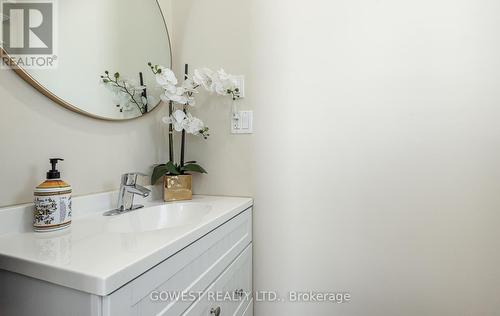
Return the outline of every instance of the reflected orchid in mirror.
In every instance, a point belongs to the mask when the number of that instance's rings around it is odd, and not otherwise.
[[[116,105],[120,112],[138,110],[141,114],[141,115],[147,112],[148,104],[152,103],[153,98],[144,96],[146,87],[141,85],[135,81],[124,78],[117,72],[110,76],[109,71],[105,71],[103,75],[100,76],[99,82],[102,84],[113,94]]]

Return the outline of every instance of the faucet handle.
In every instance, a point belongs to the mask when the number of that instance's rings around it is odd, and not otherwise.
[[[121,184],[124,185],[129,185],[131,186],[136,185],[137,181],[137,176],[146,176],[148,175],[143,173],[137,172],[129,172],[131,173],[126,173],[122,175],[121,180]]]

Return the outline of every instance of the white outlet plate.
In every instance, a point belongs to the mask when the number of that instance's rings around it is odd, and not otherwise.
[[[235,78],[238,89],[239,89],[238,98],[243,99],[241,98],[245,98],[245,77],[242,75],[241,75],[233,77]]]
[[[239,111],[235,113],[234,112],[231,122],[231,130],[233,134],[252,134],[253,132],[253,111]]]

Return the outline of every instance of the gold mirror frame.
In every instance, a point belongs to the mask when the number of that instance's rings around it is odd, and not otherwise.
[[[160,100],[156,106],[150,111],[139,116],[130,118],[117,119],[102,117],[83,110],[69,103],[57,96],[36,80],[25,70],[20,67],[16,66],[11,68],[18,76],[52,101],[60,105],[69,110],[92,118],[100,120],[117,122],[124,121],[129,121],[143,117],[157,109],[162,101]],[[169,32],[163,11],[158,1],[159,0],[155,0],[164,23],[166,31],[170,54],[170,67],[172,67],[173,58],[172,57],[172,45]],[[0,57],[7,57],[9,60],[9,65],[13,65],[16,63],[5,50],[0,45]]]

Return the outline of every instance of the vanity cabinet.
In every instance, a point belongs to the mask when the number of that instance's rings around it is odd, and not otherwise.
[[[183,315],[188,316],[200,316],[227,315],[248,316],[253,315],[252,282],[252,209],[249,208],[224,223],[142,274],[122,286],[108,296],[98,296],[25,276],[0,270],[0,283],[5,283],[0,288],[0,315],[14,315],[19,316],[28,315],[67,316],[71,315],[94,316],[148,316],[152,315],[173,316]]]
[[[156,315],[160,316],[181,315],[216,315],[210,312],[211,308],[221,307],[221,315],[242,315],[249,302],[245,293],[252,293],[252,223],[251,210],[247,210],[224,224],[170,258],[103,299],[103,316],[118,315],[122,316],[131,315]],[[231,299],[221,302],[215,301],[217,295],[229,295]],[[192,304],[199,306],[192,311],[186,311]],[[242,291],[241,299],[236,295]],[[193,296],[200,297],[196,301]],[[174,299],[177,295],[181,299]]]
[[[252,266],[252,249],[249,245],[243,252],[222,274],[209,288],[202,296],[199,300],[194,303],[182,316],[192,316],[215,315],[244,315],[248,307],[251,297],[249,296],[252,291],[252,276],[251,272]],[[221,297],[217,299],[216,295],[227,295],[228,298]]]

